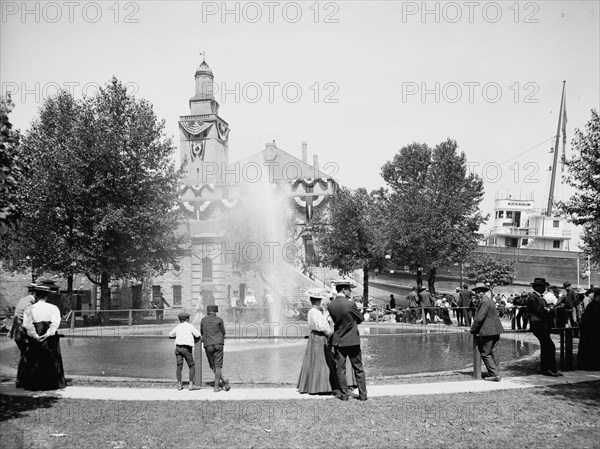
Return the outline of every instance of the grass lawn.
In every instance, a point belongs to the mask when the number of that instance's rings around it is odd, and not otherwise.
[[[520,448],[600,448],[600,381],[576,384],[507,391],[429,396],[375,398],[363,403],[355,400],[344,402],[334,399],[267,401],[196,402],[192,403],[66,400],[49,398],[24,398],[1,396],[0,448],[127,448],[308,447],[415,448]]]

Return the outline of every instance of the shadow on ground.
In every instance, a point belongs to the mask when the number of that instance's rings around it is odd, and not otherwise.
[[[12,419],[31,416],[33,414],[39,413],[40,410],[45,410],[53,407],[53,405],[60,399],[53,397],[27,397],[2,395],[0,398],[0,421],[6,421]]]

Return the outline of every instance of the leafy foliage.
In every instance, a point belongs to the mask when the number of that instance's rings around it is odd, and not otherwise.
[[[465,153],[457,153],[457,143],[449,138],[432,149],[425,144],[414,143],[404,147],[388,162],[382,168],[382,176],[391,189],[387,209],[389,241],[392,252],[392,262],[398,265],[406,265],[414,269],[423,268],[429,273],[429,289],[435,291],[435,276],[438,266],[449,265],[465,259],[476,246],[481,236],[478,232],[479,227],[486,219],[478,208],[484,194],[483,181],[476,175],[467,173]]]
[[[494,258],[493,256],[487,254],[483,255],[478,255],[473,257],[468,260],[468,264],[464,264],[466,268],[465,272],[467,281],[472,284],[479,282],[489,283],[492,289],[497,286],[505,286],[513,283],[516,278],[517,273],[516,268],[516,261],[508,259],[506,260]]]
[[[383,212],[386,199],[384,191],[380,190],[369,193],[363,188],[353,190],[340,186],[336,191],[325,212],[317,216],[313,224],[319,256],[325,266],[338,269],[344,275],[358,269],[363,269],[363,289],[364,300],[368,301],[368,270],[383,265],[385,252],[387,244],[384,231],[385,225]]]
[[[41,108],[39,118],[23,138],[20,151],[31,163],[31,175],[23,185],[23,201],[22,216],[17,230],[11,234],[6,257],[15,269],[30,264],[39,272],[51,272],[67,276],[75,272],[85,274],[94,282],[101,284],[103,303],[106,307],[109,280],[117,278],[138,278],[163,272],[176,260],[178,247],[185,239],[176,232],[183,219],[177,207],[178,183],[183,169],[176,170],[170,158],[174,150],[170,140],[164,137],[164,122],[158,121],[149,102],[131,97],[118,79],[114,79],[95,96],[76,101],[66,90],[46,100]]]
[[[10,226],[14,224],[18,217],[20,209],[20,198],[19,189],[23,179],[27,174],[27,170],[28,166],[27,161],[22,158],[18,150],[20,135],[17,131],[13,130],[9,119],[9,115],[14,106],[10,97],[0,97],[0,236],[7,233]]]
[[[575,136],[572,141],[572,147],[577,156],[566,162],[568,169],[568,174],[565,178],[566,183],[578,189],[568,202],[558,202],[559,209],[566,214],[571,222],[583,226],[582,242],[584,252],[590,255],[596,260],[600,260],[600,119],[597,111],[592,109],[590,121],[586,125],[585,133],[578,129],[575,130]]]

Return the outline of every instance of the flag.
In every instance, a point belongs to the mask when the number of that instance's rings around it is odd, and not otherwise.
[[[564,93],[563,102],[563,112],[562,131],[563,143],[561,161],[561,174],[564,170],[564,168],[566,160],[566,126],[567,122],[566,103],[566,92]]]

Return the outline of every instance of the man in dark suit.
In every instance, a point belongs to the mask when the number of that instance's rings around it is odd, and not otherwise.
[[[474,336],[482,359],[487,369],[487,373],[482,375],[483,379],[489,381],[500,381],[500,369],[498,356],[500,336],[504,329],[500,320],[496,306],[489,293],[489,288],[483,283],[477,283],[473,290],[479,299],[472,326],[470,331]]]
[[[365,375],[363,367],[359,333],[357,325],[363,321],[363,317],[357,307],[355,302],[349,300],[352,286],[349,281],[336,281],[337,296],[329,303],[328,310],[334,324],[334,332],[331,341],[337,376],[341,392],[340,400],[348,400],[349,392],[346,375],[346,358],[349,357],[357,382],[359,393],[358,400],[367,401],[367,395]]]
[[[433,298],[429,292],[425,287],[420,287],[418,295],[419,300],[419,304],[422,308],[423,311],[422,316],[423,323],[426,324],[427,322],[427,316],[428,314],[432,324],[435,323],[435,313],[433,308],[434,302]]]
[[[463,288],[459,293],[460,299],[458,306],[463,313],[464,321],[465,326],[471,326],[472,311],[472,307],[471,303],[474,296],[474,292],[468,289],[468,285],[464,283]]]
[[[544,292],[549,285],[544,278],[536,278],[531,284],[534,291],[530,293],[527,302],[527,308],[530,321],[530,327],[531,331],[538,339],[540,343],[540,348],[541,368],[542,374],[555,377],[563,375],[557,369],[555,356],[556,348],[554,343],[551,338],[549,329],[550,309],[543,297]]]

